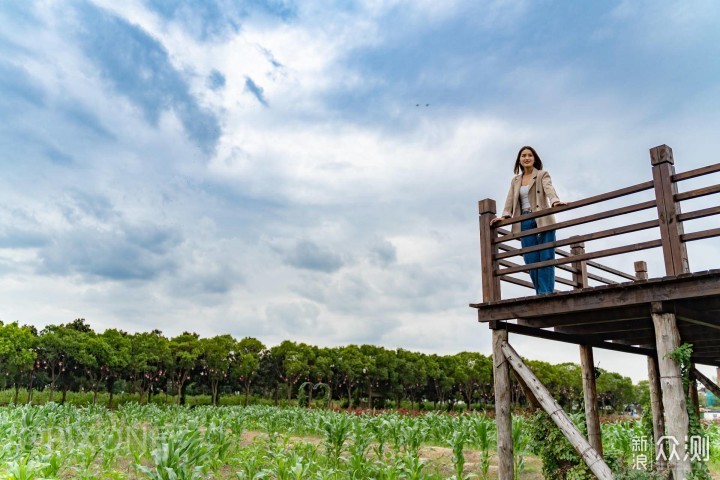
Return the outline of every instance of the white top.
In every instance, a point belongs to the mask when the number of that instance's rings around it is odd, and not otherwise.
[[[521,206],[521,210],[531,210],[531,205],[529,201],[529,191],[530,185],[526,186],[521,186],[520,189],[519,194]]]

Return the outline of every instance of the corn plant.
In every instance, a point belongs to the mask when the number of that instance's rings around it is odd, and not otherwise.
[[[479,467],[482,480],[487,480],[488,478],[490,463],[490,450],[494,443],[494,433],[492,430],[491,422],[488,418],[483,416],[478,419],[474,424],[474,436],[476,445],[479,447],[480,451]]]
[[[454,480],[463,480],[467,478],[464,473],[465,458],[463,451],[468,438],[468,431],[464,428],[458,428],[453,434],[448,443],[452,450],[452,460],[455,470]]]
[[[139,470],[146,474],[151,480],[191,480],[204,478],[207,449],[202,443],[197,430],[190,430],[183,433],[167,435],[165,439],[157,448],[152,451],[152,457],[155,464],[155,468],[149,468],[142,465],[137,465]]]

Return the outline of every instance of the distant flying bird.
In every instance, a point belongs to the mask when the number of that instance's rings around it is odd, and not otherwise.
[[[431,105],[429,104],[425,104],[425,107],[429,107]],[[416,104],[416,107],[420,107],[421,106],[420,104]]]

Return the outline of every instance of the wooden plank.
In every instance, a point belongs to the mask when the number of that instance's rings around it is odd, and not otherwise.
[[[494,242],[498,243],[516,239],[533,234],[579,225],[609,218],[652,208],[656,206],[656,201],[653,200],[644,202],[603,212],[576,218],[576,219],[559,222],[555,224],[497,237]],[[535,214],[530,214],[521,219],[515,221],[521,221]],[[542,213],[547,212],[550,210],[542,210]]]
[[[681,173],[672,175],[671,179],[673,182],[677,182],[709,174],[720,171],[720,163],[715,164],[688,171]]]
[[[664,411],[662,401],[662,397],[658,362],[656,357],[648,356],[647,359],[649,386],[650,399],[652,414],[653,424],[654,446],[660,446],[667,454],[667,446],[664,440],[660,443],[665,434],[665,430]],[[667,455],[664,456],[655,454],[659,469],[664,470],[666,467],[666,461]]]
[[[581,315],[570,313],[566,313],[557,315],[545,316],[535,319],[522,319],[528,322],[527,325],[539,328],[577,326],[582,326],[590,324],[599,324],[607,322],[619,322],[633,320],[650,319],[650,309],[649,305],[639,305],[637,306],[608,308],[601,310],[597,310],[586,312]]]
[[[501,349],[503,354],[517,375],[523,378],[526,385],[534,391],[535,397],[554,422],[562,432],[594,474],[601,480],[613,480],[613,475],[610,469],[599,454],[584,437],[557,402],[552,397],[550,393],[524,363],[519,355],[507,342],[502,342]]]
[[[686,247],[679,237],[684,233],[682,223],[677,220],[677,215],[681,214],[680,204],[674,199],[677,192],[677,183],[672,182],[671,178],[674,173],[674,162],[672,150],[667,144],[650,149],[652,169],[658,215],[660,223],[660,234],[662,242],[663,255],[667,275],[676,275],[690,271]]]
[[[591,261],[587,261],[587,265],[596,268],[605,272],[613,274],[629,280],[636,280],[632,275],[601,264]],[[612,284],[619,283],[614,281],[610,281],[595,276],[591,274],[588,274],[591,279],[604,281],[606,283]]]
[[[677,202],[690,199],[697,198],[717,193],[720,193],[720,184],[718,184],[689,191],[682,193],[676,193],[674,196],[674,200]]]
[[[509,323],[503,322],[495,322],[495,329],[505,329],[509,332],[529,336],[579,345],[584,344],[598,348],[629,353],[647,355],[655,355],[655,350],[647,348],[640,348],[631,346],[599,341],[594,341],[586,337],[578,335],[563,334],[546,330]]]
[[[510,225],[516,223],[525,219],[529,219],[562,212],[582,207],[636,193],[653,189],[653,181],[649,181],[638,184],[613,191],[572,202],[564,206],[553,207],[524,216],[521,220],[517,217],[503,220],[495,224],[499,227]]]
[[[602,439],[600,427],[596,385],[595,378],[595,370],[592,347],[587,345],[579,345],[580,352],[584,399],[586,422],[589,443],[601,457],[603,456]]]
[[[709,238],[720,236],[720,228],[714,228],[716,229],[702,230],[704,231],[695,232],[688,234],[682,234],[680,237],[681,241],[687,242]]]
[[[479,321],[502,320],[521,318],[537,318],[548,315],[554,315],[572,312],[576,313],[595,310],[601,310],[622,305],[627,306],[649,304],[661,298],[668,301],[689,299],[696,303],[703,301],[702,297],[720,297],[720,271],[714,270],[697,274],[669,277],[641,282],[631,282],[618,285],[592,288],[543,296],[526,297],[481,304],[471,304],[470,306],[478,309]]]
[[[620,247],[616,247],[612,248],[584,254],[578,256],[571,261],[569,256],[564,259],[557,259],[534,263],[530,265],[511,267],[499,270],[493,273],[498,276],[527,271],[548,266],[555,266],[576,261],[612,256],[663,246],[661,240],[653,240]]]
[[[683,221],[697,219],[719,214],[720,214],[720,206],[716,206],[690,212],[686,213],[682,213],[678,215],[678,220]]]
[[[673,478],[682,479],[687,478],[691,471],[689,456],[686,449],[685,440],[688,435],[689,421],[686,406],[686,399],[683,387],[680,367],[678,363],[669,356],[681,343],[680,335],[676,323],[675,315],[671,313],[653,313],[652,318],[655,326],[658,364],[660,374],[662,397],[665,415],[665,421],[668,436],[677,440],[676,450],[679,457],[671,456],[668,460],[668,467],[672,472]]]
[[[516,249],[496,255],[496,259],[501,259],[532,252],[546,249],[551,247],[555,248],[568,245],[610,237],[614,236],[648,229],[658,227],[660,221],[656,220],[643,222],[634,224],[605,230],[588,234],[571,237],[570,238],[524,248]]]
[[[492,338],[493,344],[493,370],[497,440],[498,476],[499,480],[514,480],[513,448],[511,407],[511,388],[508,364],[502,350],[502,345],[506,344],[508,337],[508,330],[493,330]]]
[[[634,320],[625,320],[597,323],[589,323],[581,325],[572,326],[556,327],[555,330],[563,333],[580,334],[593,334],[593,335],[610,333],[621,334],[628,332],[640,332],[646,330],[652,331],[653,325],[648,311],[647,317]],[[611,336],[608,338],[614,338]]]

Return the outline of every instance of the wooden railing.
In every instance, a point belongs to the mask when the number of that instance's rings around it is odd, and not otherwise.
[[[545,267],[552,267],[572,275],[570,279],[557,275],[556,282],[577,289],[588,287],[590,279],[601,284],[613,284],[619,281],[587,271],[588,267],[618,277],[620,281],[636,280],[636,276],[595,262],[596,259],[656,248],[662,248],[666,275],[673,276],[690,272],[686,246],[686,242],[720,236],[720,228],[708,229],[688,234],[684,233],[683,222],[720,214],[720,205],[681,214],[681,202],[720,192],[720,184],[678,193],[678,183],[720,171],[720,163],[677,174],[674,170],[674,161],[671,148],[663,145],[650,150],[653,179],[649,181],[519,217],[502,220],[491,226],[490,222],[497,214],[495,200],[487,199],[479,201],[483,302],[493,302],[501,299],[500,280],[532,289],[532,283],[511,275]],[[518,240],[525,236],[553,230],[561,230],[647,210],[655,208],[657,215],[654,219],[613,228],[608,228],[526,248],[517,248],[506,243]],[[514,234],[503,227],[528,219],[533,219],[605,202],[645,191],[654,191],[654,199],[591,214]],[[658,228],[660,238],[589,252],[585,252],[584,243]],[[512,257],[553,247],[560,258],[522,266],[507,259]],[[570,246],[570,251],[559,248]]]

